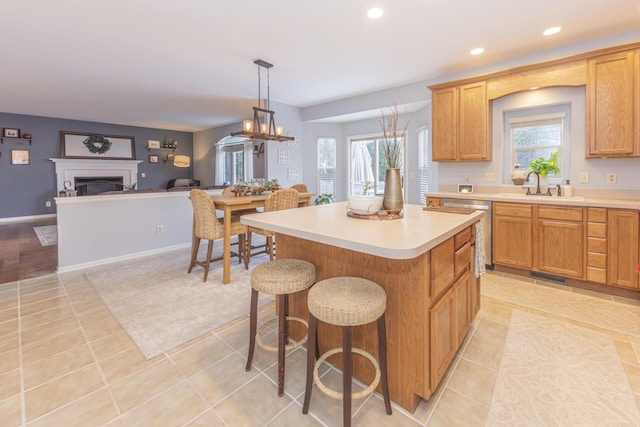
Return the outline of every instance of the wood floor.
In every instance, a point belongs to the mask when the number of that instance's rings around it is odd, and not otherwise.
[[[12,222],[0,223],[0,285],[6,283],[55,273],[58,264],[57,253],[57,245],[42,247],[33,229],[35,226],[56,225],[56,217],[49,218]]]

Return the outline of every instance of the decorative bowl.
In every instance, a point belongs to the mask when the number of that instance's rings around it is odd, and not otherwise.
[[[363,195],[353,195],[348,197],[348,206],[351,211],[356,214],[363,215],[374,215],[378,213],[382,206],[383,200],[383,196]]]

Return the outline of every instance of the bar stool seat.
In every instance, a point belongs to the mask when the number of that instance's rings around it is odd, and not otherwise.
[[[281,259],[264,263],[252,270],[251,275],[251,284],[252,288],[250,314],[250,339],[246,370],[250,371],[256,342],[264,350],[278,352],[278,395],[282,397],[284,389],[285,352],[298,347],[306,342],[306,337],[294,344],[287,346],[288,336],[288,321],[297,321],[308,327],[306,320],[288,316],[288,295],[293,293],[302,291],[312,286],[316,278],[316,268],[312,263],[297,259]],[[257,311],[258,296],[260,292],[278,296],[278,318],[265,323],[257,332]],[[260,334],[271,322],[278,320],[278,347],[267,346],[260,338]]]
[[[389,395],[387,377],[386,333],[385,328],[386,292],[376,282],[356,277],[336,277],[318,282],[308,292],[309,326],[307,352],[307,375],[303,413],[308,413],[313,381],[321,391],[331,397],[343,400],[343,424],[350,427],[351,421],[351,399],[364,397],[374,391],[380,381],[387,414],[392,414]],[[343,394],[332,390],[322,383],[318,373],[319,367],[328,356],[343,352]],[[352,348],[352,327],[371,323],[377,321],[380,363],[369,353],[359,348]],[[367,388],[357,393],[351,394],[352,376],[352,353],[357,353],[367,358],[374,366],[376,373],[374,380]],[[314,363],[317,351],[317,320],[342,327],[342,348],[335,348],[326,352]]]

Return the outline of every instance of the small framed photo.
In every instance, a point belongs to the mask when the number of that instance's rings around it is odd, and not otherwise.
[[[457,192],[460,193],[473,193],[474,189],[474,188],[473,184],[458,184],[458,187]]]
[[[12,128],[3,128],[3,137],[8,138],[19,138],[20,136],[20,129]]]
[[[148,162],[151,163],[159,163],[159,156],[157,155],[149,155],[148,158]]]
[[[154,149],[159,149],[160,147],[160,141],[158,140],[148,140],[148,144],[147,148]]]
[[[174,160],[175,154],[173,153],[167,153],[166,157],[165,162],[169,161],[173,161]]]
[[[29,150],[16,149],[12,149],[11,152],[11,164],[16,165],[29,165],[30,163],[30,159]]]

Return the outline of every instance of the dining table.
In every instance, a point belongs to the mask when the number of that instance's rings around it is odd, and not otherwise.
[[[250,209],[264,207],[265,201],[271,193],[270,191],[259,194],[237,196],[233,194],[229,195],[212,195],[216,209],[224,211],[223,226],[224,224],[223,255],[223,284],[230,284],[231,276],[230,272],[231,258],[231,219],[234,212]],[[303,192],[299,194],[299,207],[310,206],[311,199],[316,193]]]

